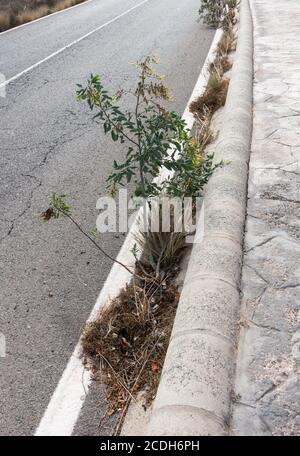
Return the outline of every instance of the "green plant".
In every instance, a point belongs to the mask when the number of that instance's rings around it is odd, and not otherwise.
[[[190,137],[185,123],[176,112],[168,111],[160,105],[160,100],[170,100],[170,92],[162,82],[162,77],[151,68],[151,63],[158,63],[155,58],[149,56],[135,65],[139,71],[137,86],[135,90],[129,93],[135,98],[133,111],[126,111],[119,106],[118,102],[122,96],[122,91],[112,96],[105,90],[99,75],[91,75],[86,87],[78,86],[77,94],[78,100],[87,102],[91,110],[97,111],[94,118],[99,119],[106,134],[110,133],[113,141],[118,141],[122,144],[126,143],[127,151],[125,161],[121,163],[114,162],[114,170],[109,176],[107,180],[113,194],[118,185],[123,185],[133,180],[135,184],[134,195],[146,198],[166,194],[170,196],[198,196],[215,168],[212,164],[212,156],[203,156],[195,140]],[[170,171],[170,177],[164,182],[153,181],[163,167]],[[211,72],[210,85],[212,77],[215,72]]]
[[[238,4],[238,0],[201,0],[201,5],[199,11],[200,18],[203,22],[205,24],[211,27],[217,27],[221,26],[226,30],[234,24],[235,16],[234,10]]]
[[[221,164],[212,165],[213,155],[204,156],[203,152],[206,144],[211,140],[211,133],[207,124],[199,137],[201,142],[196,141],[190,137],[185,123],[177,113],[168,111],[160,105],[160,100],[170,100],[170,94],[167,88],[163,85],[161,76],[154,72],[149,64],[158,62],[152,57],[148,57],[136,65],[139,71],[137,86],[130,94],[134,96],[134,111],[127,111],[121,108],[118,103],[122,96],[122,91],[112,96],[104,89],[99,75],[91,76],[86,87],[78,86],[77,98],[87,102],[91,110],[96,111],[94,118],[98,119],[103,127],[105,134],[110,134],[112,139],[126,145],[126,156],[123,163],[114,162],[114,169],[107,180],[113,195],[118,185],[124,185],[132,180],[135,182],[134,195],[143,197],[144,210],[143,215],[147,218],[147,209],[151,209],[151,197],[157,196],[194,197],[199,196],[214,169]],[[181,252],[186,233],[152,233],[148,230],[142,235],[145,264],[150,266],[159,276],[160,269],[171,267],[174,263],[177,252]],[[66,196],[53,193],[50,198],[50,207],[43,214],[44,219],[57,218],[62,215],[68,218],[86,238],[90,240],[98,250],[113,261],[116,261],[101,248],[91,234],[86,232],[71,215],[71,208],[65,201]],[[152,179],[158,176],[162,167],[172,172],[164,182]]]
[[[201,0],[201,5],[199,9],[199,12],[200,18],[203,22],[205,24],[211,27],[218,27],[222,18],[224,11],[225,4],[225,0]]]
[[[162,82],[162,77],[153,71],[149,64],[157,62],[156,58],[149,57],[136,64],[139,71],[137,86],[130,94],[134,96],[134,107],[131,112],[121,108],[118,103],[124,93],[120,92],[112,96],[105,90],[99,75],[91,75],[86,87],[78,86],[77,94],[78,100],[86,100],[91,110],[97,111],[94,117],[100,121],[106,134],[110,133],[113,141],[118,141],[122,144],[126,143],[126,157],[123,163],[114,162],[113,169],[107,180],[111,191],[115,191],[116,187],[133,181],[135,185],[134,192],[135,196],[141,196],[145,198],[158,195],[162,190],[162,186],[152,179],[158,176],[161,168],[165,167],[171,171],[177,170],[175,151],[181,153],[186,146],[189,136],[185,123],[176,112],[167,110],[159,104],[161,100],[170,101],[170,92]],[[170,144],[174,145],[174,150],[170,156]]]
[[[134,107],[132,111],[127,111],[118,104],[124,93],[120,91],[114,95],[110,95],[105,89],[99,75],[91,75],[86,87],[78,84],[77,97],[79,101],[86,101],[92,111],[96,111],[94,118],[99,120],[105,134],[110,134],[112,139],[126,145],[126,156],[123,163],[114,162],[113,169],[107,180],[110,189],[113,195],[118,185],[124,185],[132,181],[135,183],[134,195],[144,197],[144,217],[146,217],[146,201],[155,196],[164,195],[183,197],[188,196],[198,196],[215,168],[212,164],[212,156],[200,157],[195,141],[191,139],[185,123],[176,112],[167,110],[160,104],[162,100],[169,101],[171,97],[168,89],[162,82],[162,77],[151,68],[151,64],[158,64],[155,58],[148,56],[142,61],[135,64],[139,71],[137,85],[129,94],[134,97]],[[169,260],[164,262],[160,256],[161,252],[166,258],[166,252],[172,250],[173,241],[168,243],[166,239],[167,234],[156,236],[147,231],[143,236],[145,247],[145,253],[153,270],[158,271],[162,263],[171,263]],[[153,179],[158,176],[162,168],[166,168],[170,173],[168,179],[163,182]],[[158,255],[155,245],[161,250]]]
[[[185,148],[185,153],[180,156],[177,161],[177,171],[171,179],[165,182],[166,189],[168,194],[173,197],[180,197],[183,195],[187,197],[195,197],[200,196],[210,177],[216,168],[223,166],[223,161],[213,165],[213,154],[201,154],[198,142],[192,138],[189,143],[189,147]],[[184,166],[180,165],[184,162]]]
[[[163,205],[162,200],[158,200],[156,204],[151,204],[151,212],[148,217],[148,225],[151,229],[145,232],[138,232],[135,237],[142,253],[140,260],[140,264],[146,268],[155,266],[155,270],[156,276],[163,275],[167,271],[174,268],[174,267],[180,260],[186,245],[185,241],[186,237],[186,234],[183,229],[183,213],[179,215],[179,219],[174,220],[174,210],[172,206],[167,210],[169,220],[164,220],[168,224],[167,231],[164,231],[163,226]],[[151,223],[152,218],[160,224],[157,230],[152,229]],[[149,255],[147,255],[147,251],[149,248],[151,252],[151,260],[153,264],[149,261]],[[177,226],[181,231],[179,232],[175,231]]]

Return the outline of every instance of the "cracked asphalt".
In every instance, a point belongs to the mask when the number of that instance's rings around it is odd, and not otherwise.
[[[47,207],[48,196],[54,191],[68,193],[76,217],[86,229],[94,228],[97,215],[95,207],[98,196],[105,194],[105,181],[114,159],[120,159],[121,153],[91,120],[91,116],[87,109],[75,101],[76,83],[83,83],[91,72],[100,72],[106,85],[114,89],[131,87],[135,80],[134,68],[129,64],[152,52],[161,57],[161,72],[167,75],[168,84],[175,94],[173,109],[183,112],[204,61],[214,33],[197,22],[198,1],[151,0],[143,5],[10,83],[6,88],[6,98],[0,97],[0,173],[0,206],[1,210],[0,233],[1,244],[0,255],[0,332],[6,337],[6,356],[0,359],[0,435],[28,435],[33,434],[45,410],[110,269],[111,264],[94,250],[66,220],[43,222],[38,215]],[[10,78],[78,38],[137,4],[137,0],[95,0],[77,8],[0,35],[0,72]],[[94,389],[95,401],[88,399],[75,430],[76,434],[97,434],[107,432],[99,428],[99,423],[104,407],[102,392]],[[101,243],[111,255],[116,255],[124,238],[110,234],[101,236]]]

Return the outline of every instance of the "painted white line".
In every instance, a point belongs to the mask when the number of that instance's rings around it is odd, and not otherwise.
[[[96,0],[85,0],[84,2],[69,7],[52,13],[41,17],[34,20],[9,29],[2,32],[0,32],[0,39],[3,35],[21,28],[28,26],[45,19],[50,18],[58,14],[62,13],[67,12],[78,7],[79,7]]]
[[[23,75],[31,71],[43,63],[49,60],[82,41],[96,32],[104,28],[138,8],[150,0],[143,0],[143,1],[134,6],[101,25],[84,35],[72,42],[60,49],[54,52],[45,58],[27,68],[21,72],[15,75],[1,84],[0,85],[0,89],[4,87],[15,80],[19,78]]]
[[[91,382],[91,375],[83,366],[81,358],[81,346],[79,341],[67,365],[50,401],[39,425],[35,433],[36,436],[71,436],[78,418]],[[129,272],[119,265],[114,263],[110,272],[100,293],[95,305],[89,317],[88,322],[94,320],[98,315],[100,310],[108,304],[110,300],[118,295],[120,291],[131,279]],[[222,31],[218,30],[215,35],[201,72],[187,106],[182,117],[186,122],[189,129],[192,129],[194,122],[194,117],[190,115],[189,108],[190,102],[202,94],[206,86],[208,78],[208,69],[210,64],[213,60]],[[136,240],[134,234],[138,228],[138,214],[126,237],[123,245],[117,257],[118,261],[124,263],[133,269],[135,261],[133,256],[130,252]]]

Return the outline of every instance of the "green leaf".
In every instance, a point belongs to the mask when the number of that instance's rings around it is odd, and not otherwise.
[[[111,130],[111,134],[113,141],[117,141],[119,137],[119,136],[116,130],[112,129],[114,130]]]

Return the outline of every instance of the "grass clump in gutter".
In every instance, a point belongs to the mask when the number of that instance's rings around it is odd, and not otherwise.
[[[229,54],[235,50],[235,45],[236,41],[232,23],[231,26],[226,28],[223,32],[222,37],[217,47],[217,54],[214,62],[210,65],[209,72],[210,72],[207,86],[202,96],[201,96],[190,104],[190,110],[195,116],[198,121],[205,121],[207,118],[209,123],[214,113],[219,109],[225,105],[229,83],[229,79],[223,76],[231,69],[232,65],[229,58]]]
[[[211,118],[214,113],[220,108],[225,105],[229,83],[228,79],[222,79],[215,68],[211,70],[210,75],[207,87],[203,95],[198,98],[198,99],[191,103],[190,107],[190,111],[195,114],[196,118],[201,120],[203,122],[207,117]]]
[[[219,57],[220,58],[228,56],[228,54],[234,51],[235,49],[235,41],[236,43],[235,35],[232,28],[229,29],[224,31],[221,39],[219,43],[218,44],[217,50]]]

